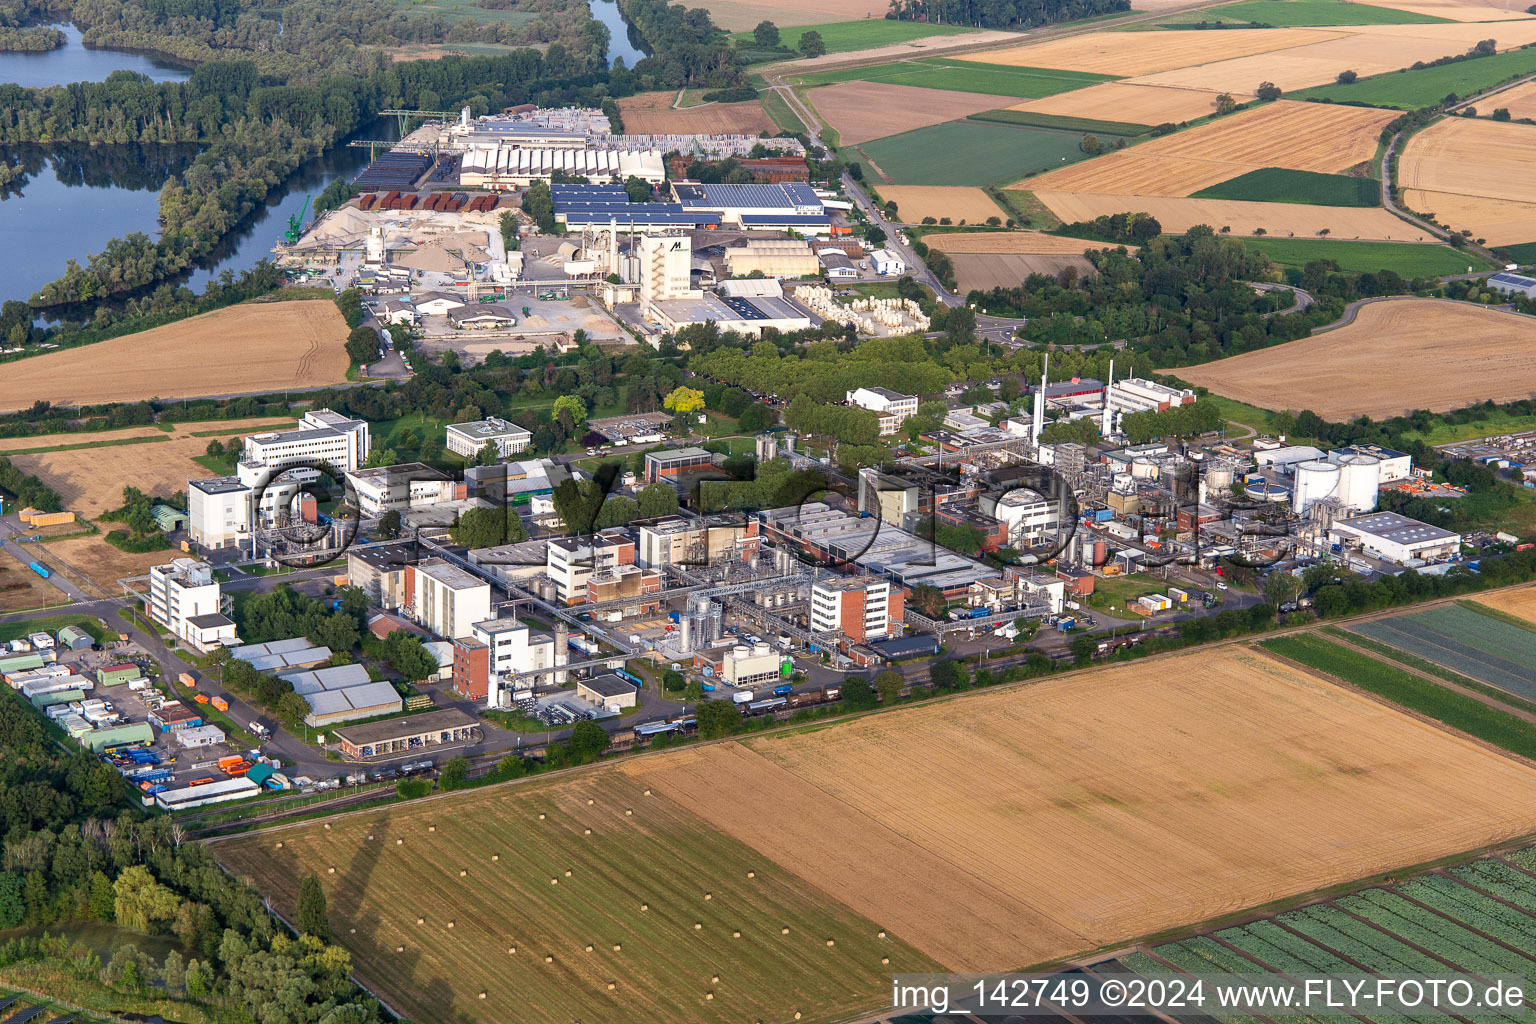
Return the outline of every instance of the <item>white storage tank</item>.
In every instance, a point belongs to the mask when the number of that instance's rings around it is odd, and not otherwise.
[[[1313,502],[1321,499],[1339,497],[1341,473],[1339,466],[1323,460],[1310,460],[1296,465],[1292,509],[1299,514],[1304,513]]]
[[[1132,460],[1130,467],[1133,478],[1154,480],[1159,477],[1161,467],[1157,460],[1148,456],[1138,456]]]
[[[1350,454],[1338,457],[1336,461],[1340,471],[1339,496],[1343,504],[1356,511],[1367,512],[1374,510],[1378,500],[1380,480],[1380,460],[1373,456],[1364,454]]]
[[[1208,494],[1224,494],[1228,492],[1235,478],[1234,467],[1228,460],[1212,460],[1204,466],[1202,477]]]

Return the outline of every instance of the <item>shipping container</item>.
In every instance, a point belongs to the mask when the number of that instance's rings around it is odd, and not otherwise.
[[[229,703],[227,699],[221,696],[216,696],[211,699],[211,703],[214,708],[220,711],[228,711],[229,707]]]
[[[52,574],[51,570],[45,565],[38,561],[32,561],[29,566],[32,571],[44,578],[49,578]]]
[[[179,681],[186,687],[196,687],[196,678],[191,672],[181,672],[178,677]]]

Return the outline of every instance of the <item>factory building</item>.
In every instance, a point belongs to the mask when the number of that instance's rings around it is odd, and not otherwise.
[[[564,537],[551,539],[547,546],[546,573],[554,583],[557,599],[568,606],[587,600],[587,584],[596,575],[635,563],[635,544],[624,531],[615,529],[601,532],[589,538]]]
[[[723,681],[732,686],[746,688],[774,682],[780,678],[782,659],[766,642],[759,642],[751,646],[737,645],[725,654],[722,661],[721,674]]]
[[[511,677],[519,673],[551,668],[564,661],[565,652],[556,648],[556,637],[547,631],[536,630],[514,617],[506,617],[473,623],[470,636],[454,640],[453,690],[462,696],[477,700],[486,700],[501,688],[514,688]],[[515,684],[516,688],[531,687],[530,682]],[[491,701],[492,706],[500,706],[500,700]]]
[[[1113,382],[1106,391],[1105,399],[1112,411],[1119,414],[1166,411],[1172,408],[1195,404],[1196,396],[1192,389],[1173,388],[1145,379],[1131,377]]]
[[[478,733],[478,723],[475,718],[457,709],[443,709],[398,719],[339,728],[333,734],[344,755],[353,759],[381,757],[392,754],[414,753],[430,755],[435,747],[468,743]]]
[[[147,609],[152,617],[178,638],[191,643],[202,652],[236,642],[235,624],[223,614],[220,583],[213,578],[211,565],[194,559],[183,558],[150,568]]]
[[[476,458],[487,443],[494,443],[501,459],[525,450],[531,445],[531,432],[519,425],[496,417],[463,423],[449,424],[445,429],[445,448],[468,459]]]
[[[755,271],[770,277],[793,278],[812,276],[820,273],[820,264],[808,241],[792,239],[766,239],[748,238],[740,245],[724,248],[723,257],[728,273],[734,277],[745,277]]]
[[[984,492],[978,499],[978,508],[982,513],[1006,524],[1010,545],[1019,548],[1035,546],[1054,537],[1059,531],[1063,521],[1065,498],[1051,499],[1037,491],[1026,487],[1016,487],[1000,494]]]
[[[294,691],[310,705],[311,711],[305,717],[306,724],[318,728],[355,720],[400,712],[403,708],[403,700],[390,683],[372,681],[366,668],[356,663],[282,674],[278,677],[290,683]]]
[[[635,707],[638,701],[637,691],[634,685],[613,674],[602,674],[589,679],[577,681],[576,696],[586,702],[597,706],[610,714],[619,714],[625,709]]]
[[[713,468],[713,454],[703,448],[687,447],[647,453],[644,458],[643,477],[646,484],[659,482],[678,476],[705,471]]]
[[[809,185],[788,182],[775,184],[706,184],[674,182],[671,187],[676,201],[686,211],[719,211],[722,223],[749,229],[764,230],[792,229],[803,235],[826,234],[830,232],[830,222],[823,201]]]
[[[1390,512],[1379,512],[1335,521],[1329,531],[1330,541],[1386,561],[1403,564],[1446,560],[1460,553],[1461,535]]]
[[[377,518],[391,511],[399,512],[461,497],[460,488],[447,473],[422,463],[409,463],[387,467],[374,467],[348,472],[347,478],[357,510],[363,518]]]
[[[187,527],[189,539],[203,548],[213,550],[237,546],[250,534],[252,521],[251,508],[251,490],[234,476],[188,480],[187,490],[189,507]]]
[[[348,582],[364,591],[371,603],[387,610],[394,610],[409,602],[405,590],[405,565],[417,560],[418,554],[414,544],[402,543],[360,548],[355,546],[348,549]]]
[[[881,387],[862,387],[845,393],[848,404],[875,412],[879,418],[879,434],[884,435],[895,434],[906,420],[917,414],[918,396],[906,395]]]
[[[860,644],[889,637],[899,632],[904,615],[904,594],[886,580],[866,573],[853,576],[820,581],[813,584],[811,591],[810,627],[813,632],[837,632],[842,634],[850,644]]]
[[[1509,295],[1520,295],[1528,299],[1536,297],[1536,278],[1509,272],[1501,272],[1487,278],[1487,285],[1490,290],[1496,291]]]
[[[662,569],[669,565],[708,565],[744,561],[757,557],[761,543],[757,520],[722,514],[701,520],[669,517],[636,526],[636,564],[642,567]]]
[[[437,635],[451,639],[470,635],[473,622],[490,618],[491,608],[490,584],[441,558],[430,558],[405,567],[404,593],[409,603],[402,607],[417,622]]]

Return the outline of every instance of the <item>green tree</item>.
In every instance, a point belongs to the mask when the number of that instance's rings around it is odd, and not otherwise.
[[[702,688],[702,683],[696,680],[688,680],[684,688],[684,698],[685,702],[693,703],[702,701],[704,697],[704,692]]]
[[[378,539],[391,540],[399,538],[401,530],[401,516],[398,510],[390,510],[381,517],[375,529],[375,535]]]
[[[1255,95],[1260,101],[1267,102],[1277,100],[1283,95],[1283,91],[1272,82],[1266,81],[1259,85],[1255,91]]]
[[[1336,78],[1336,83],[1343,85],[1353,84],[1358,78],[1357,72],[1350,70],[1346,70],[1339,73]]]
[[[571,753],[578,763],[585,764],[596,762],[609,747],[611,739],[608,733],[595,721],[585,720],[574,725],[570,739]]]
[[[732,734],[739,728],[742,720],[740,713],[732,702],[711,699],[698,703],[695,710],[698,732],[702,739],[718,739]]]
[[[22,879],[13,872],[0,872],[0,929],[14,928],[22,924],[26,917],[26,907],[22,893]]]
[[[824,40],[820,33],[814,30],[807,30],[802,33],[799,43],[800,52],[806,57],[813,58],[823,56],[827,52]]]
[[[217,439],[209,440],[205,453],[208,457],[215,458],[219,458],[223,456],[225,452],[223,443]]]
[[[753,37],[758,46],[767,49],[777,48],[780,43],[780,31],[772,21],[764,20],[753,29]]]
[[[450,759],[444,766],[439,777],[438,784],[439,789],[446,792],[466,788],[469,765],[467,758],[461,756]]]
[[[642,203],[651,201],[652,197],[651,186],[644,180],[635,176],[631,176],[626,180],[624,188],[631,203]]]
[[[1090,663],[1097,649],[1097,639],[1087,634],[1079,634],[1070,641],[1070,650],[1076,665],[1084,666]]]
[[[501,461],[500,448],[494,440],[488,440],[478,453],[476,459],[476,464],[480,466],[490,466],[495,465]]]
[[[115,894],[112,882],[104,873],[98,870],[91,874],[87,903],[88,913],[91,918],[104,921],[112,921],[115,916]],[[5,876],[0,876],[0,928],[14,927],[4,923],[6,919],[3,912],[4,899],[3,894],[3,881]]]
[[[177,994],[183,989],[186,979],[186,968],[185,961],[181,954],[174,948],[168,952],[160,969],[160,978],[167,991],[173,994]]]
[[[349,333],[345,347],[350,360],[360,367],[376,360],[379,347],[379,338],[371,327],[357,326]]]
[[[131,865],[123,869],[114,883],[115,901],[115,919],[120,925],[141,932],[150,932],[153,926],[171,921],[176,915],[181,901],[174,891],[156,881],[148,869],[139,865]]]
[[[705,407],[705,398],[703,392],[686,386],[679,386],[664,397],[663,408],[669,411],[686,414],[697,412]]]
[[[214,982],[213,970],[206,964],[194,958],[188,963],[185,975],[185,986],[187,995],[195,999],[204,999],[212,994]]]
[[[572,429],[586,420],[587,416],[587,406],[580,396],[569,394],[563,394],[556,397],[552,406],[551,413],[554,418],[564,423],[562,416],[568,418],[571,425],[568,429]]]
[[[877,693],[866,678],[855,676],[845,680],[842,686],[841,702],[844,707],[856,711],[860,711],[872,709],[877,705]]]
[[[638,507],[638,518],[648,519],[671,515],[677,512],[679,504],[677,490],[666,483],[652,483],[636,492]]]
[[[969,675],[965,667],[959,662],[952,659],[943,659],[933,663],[930,668],[930,677],[935,686],[941,689],[957,689],[969,683]]]
[[[662,673],[662,684],[664,690],[673,692],[683,690],[687,684],[686,677],[680,672],[669,668]]]
[[[1091,157],[1100,155],[1103,151],[1103,144],[1099,138],[1092,134],[1084,134],[1080,140],[1079,147],[1082,152]]]
[[[1218,114],[1225,115],[1234,112],[1237,108],[1237,102],[1231,94],[1227,93],[1221,93],[1216,97],[1215,102],[1216,109]]]
[[[938,619],[944,615],[947,605],[947,601],[941,591],[929,584],[917,584],[911,591],[908,604],[921,614],[931,619]]]
[[[876,247],[883,246],[887,240],[886,232],[881,228],[873,223],[866,226],[864,234],[866,240]]]
[[[1496,121],[1506,122],[1511,120],[1511,114],[1508,108],[1502,107],[1495,108],[1492,114],[1492,119]]]
[[[884,670],[877,674],[874,681],[874,688],[879,694],[882,704],[889,705],[894,704],[897,699],[898,693],[904,686],[905,682],[901,674],[893,670]]]
[[[1286,571],[1274,571],[1264,580],[1263,593],[1267,602],[1277,608],[1296,601],[1303,589],[1304,585],[1301,579]]]

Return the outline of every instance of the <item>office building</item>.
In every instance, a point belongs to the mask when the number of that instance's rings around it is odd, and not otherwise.
[[[234,623],[223,614],[221,589],[208,563],[188,558],[182,558],[152,567],[149,574],[149,592],[147,606],[150,615],[176,637],[204,650],[236,642]]]
[[[496,417],[487,419],[447,425],[445,445],[448,450],[469,459],[475,459],[488,443],[495,443],[499,458],[503,459],[527,449],[531,443],[531,432],[521,426]]]
[[[810,623],[812,632],[835,632],[840,634],[852,645],[896,635],[904,615],[903,592],[884,579],[868,574],[860,574],[855,576],[819,581],[812,585]]]
[[[447,473],[421,463],[408,463],[394,466],[360,469],[347,473],[347,480],[352,492],[351,497],[359,514],[366,519],[378,518],[391,511],[401,512],[461,497],[458,486]]]
[[[547,547],[546,573],[553,582],[558,600],[568,606],[587,600],[587,585],[594,575],[635,563],[635,544],[623,530],[607,530],[587,538],[555,538],[550,540]]]
[[[896,433],[907,419],[917,414],[918,396],[906,395],[880,387],[861,388],[846,393],[848,404],[875,412],[879,418],[879,431],[882,436]]]
[[[405,566],[405,593],[410,603],[404,609],[418,623],[437,635],[451,639],[470,635],[473,623],[490,617],[491,607],[490,584],[441,558],[430,558]]]

